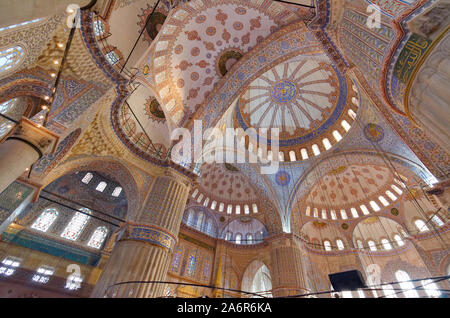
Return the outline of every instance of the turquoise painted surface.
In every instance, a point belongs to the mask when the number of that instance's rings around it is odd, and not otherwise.
[[[70,246],[51,240],[42,237],[25,231],[17,231],[9,229],[1,235],[1,239],[6,242],[9,242],[15,244],[41,252],[73,261],[79,263],[91,266],[97,266],[102,254],[92,253],[88,251]]]

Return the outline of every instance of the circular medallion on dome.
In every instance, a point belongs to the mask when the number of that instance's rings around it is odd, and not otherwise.
[[[296,85],[292,82],[288,80],[284,80],[282,81],[277,83],[272,87],[271,92],[271,96],[273,100],[279,103],[285,103],[292,100],[295,96],[297,92],[297,90]]]
[[[384,139],[384,132],[382,127],[378,125],[373,123],[370,123],[366,125],[364,129],[364,134],[367,140],[374,142],[378,142]]]
[[[327,61],[325,57],[316,57],[306,58],[301,56],[279,64],[261,74],[247,86],[236,103],[234,119],[235,126],[245,129],[252,128],[279,128],[279,148],[286,153],[297,147],[303,147],[307,143],[313,144],[316,139],[321,139],[316,142],[322,144],[323,136],[331,130],[339,129],[342,119],[346,114],[345,110],[347,106],[348,85],[345,76],[331,63]],[[258,142],[272,144],[271,137],[259,136]]]

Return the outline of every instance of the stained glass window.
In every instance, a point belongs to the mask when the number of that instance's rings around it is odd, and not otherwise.
[[[93,178],[93,174],[92,173],[88,173],[83,177],[82,181],[83,183],[88,184],[91,180]]]
[[[383,292],[387,299],[388,298],[397,298],[396,293],[393,286],[389,284],[385,284],[387,285],[382,285]]]
[[[61,237],[74,241],[78,238],[88,221],[90,217],[91,216],[78,212],[76,212],[69,223],[66,227],[61,235]],[[90,214],[91,212],[90,210],[85,208],[81,208],[80,211]]]
[[[96,36],[100,36],[104,34],[105,32],[105,26],[103,22],[103,21],[96,19],[93,24],[94,30],[94,32]]]
[[[6,257],[2,262],[0,265],[0,275],[9,276],[11,276],[16,270],[20,265],[20,260],[12,257]]]
[[[371,240],[370,240],[367,242],[371,251],[377,251],[377,248],[375,242]]]
[[[31,228],[44,232],[46,232],[56,219],[58,216],[58,211],[54,208],[46,208],[41,214],[35,221],[32,225]]]
[[[402,246],[404,245],[404,241],[403,240],[400,236],[400,234],[399,236],[398,234],[394,236],[394,238],[396,241],[398,245],[398,246]]]
[[[100,192],[103,192],[107,185],[107,183],[102,181],[103,182],[101,182],[97,185],[96,190]]]
[[[179,268],[180,263],[182,255],[182,248],[180,247],[178,247],[174,255],[172,263],[171,270],[173,272],[177,272]]]
[[[197,258],[192,252],[189,258],[187,270],[187,275],[191,277],[193,277],[195,273],[197,262]]]
[[[428,227],[423,220],[416,220],[414,223],[419,231],[420,232],[424,232],[429,231],[429,228]]]
[[[235,243],[237,244],[241,244],[242,235],[239,233],[237,233],[235,237]]]
[[[33,281],[38,283],[45,284],[49,281],[50,277],[53,275],[54,271],[54,269],[47,266],[42,266],[37,269],[36,273],[32,278]]]
[[[112,195],[112,196],[117,197],[119,196],[122,191],[122,188],[120,187],[116,187],[113,192]]]
[[[338,239],[336,242],[337,246],[339,250],[344,250],[344,248],[345,248],[342,240]]]
[[[5,113],[9,111],[14,105],[17,100],[18,99],[14,98],[0,104],[0,113],[4,114]]]
[[[80,288],[81,287],[81,283],[83,280],[79,275],[75,274],[72,274],[68,276],[66,283],[65,288],[71,290],[76,290]]]
[[[385,239],[382,239],[381,242],[385,250],[390,250],[392,249],[392,245],[390,244],[389,240]]]
[[[248,233],[246,239],[246,244],[253,244],[253,235],[250,233]]]
[[[203,269],[203,280],[204,280],[208,281],[210,277],[210,258],[206,256]]]
[[[15,46],[10,48],[6,49],[0,51],[0,72],[6,71],[10,69],[19,63],[19,61],[23,58],[24,52],[21,46]]]
[[[101,226],[96,229],[92,235],[87,245],[93,248],[99,249],[104,241],[107,235],[108,231],[106,227],[105,226]]]
[[[422,281],[422,286],[429,297],[439,297],[441,294],[438,287],[431,279],[427,279]]]
[[[327,251],[331,251],[332,250],[330,241],[327,240],[323,242],[325,250]]]
[[[414,285],[410,280],[411,280],[409,274],[404,271],[400,270],[395,273],[396,278],[399,283],[400,287],[404,292],[405,297],[410,298],[417,298],[418,296],[417,292],[414,290],[415,286]]]
[[[110,52],[106,54],[106,58],[111,65],[114,65],[118,63],[119,61],[119,57],[116,52],[112,51],[110,51]]]

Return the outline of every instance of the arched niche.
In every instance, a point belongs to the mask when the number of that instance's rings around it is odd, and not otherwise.
[[[312,220],[303,225],[300,232],[308,241],[308,246],[312,249],[324,250],[324,242],[326,241],[330,242],[330,246],[334,251],[338,250],[337,244],[337,240],[341,240],[344,245],[344,249],[348,249],[352,248],[352,247],[346,235],[338,226],[338,225],[331,222],[326,222],[318,220]]]
[[[260,260],[253,260],[247,267],[243,275],[242,282],[242,290],[248,292],[260,294],[266,297],[272,297],[271,288],[272,290],[272,280],[269,268]]]
[[[45,177],[42,182],[44,187],[48,185],[55,180],[62,176],[70,173],[74,173],[78,171],[96,171],[108,177],[112,180],[120,180],[120,183],[127,198],[128,204],[127,220],[133,220],[136,215],[141,208],[142,200],[142,194],[138,186],[139,180],[137,176],[133,175],[131,171],[127,168],[125,164],[114,158],[97,156],[89,156],[85,157],[78,157],[64,162],[55,168],[47,175]]]
[[[259,220],[255,218],[247,216],[241,216],[243,217],[236,218],[231,221],[222,229],[221,233],[220,238],[231,242],[239,245],[241,244],[246,245],[257,244],[262,243],[264,239],[268,236],[268,232],[266,226]],[[239,242],[236,242],[237,235],[240,235],[240,239]],[[252,234],[252,238],[248,239],[248,234]]]

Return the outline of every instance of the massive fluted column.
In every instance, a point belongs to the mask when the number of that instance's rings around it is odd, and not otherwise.
[[[270,239],[271,249],[271,261],[272,293],[274,297],[285,297],[291,295],[296,295],[308,293],[304,271],[304,266],[302,262],[302,243],[297,241],[294,235],[290,234],[283,234],[281,235]]]
[[[55,150],[59,137],[55,134],[47,129],[23,117],[19,122],[18,126],[13,134],[0,144],[0,193],[4,191],[8,186],[24,173],[25,169],[28,168],[44,155]]]
[[[115,285],[115,284],[132,281],[164,281],[170,264],[172,254],[178,235],[193,176],[183,174],[172,167],[168,167],[163,175],[157,177],[153,183],[143,208],[133,221],[128,221],[123,227],[109,260],[94,289],[91,297],[157,297],[162,296],[165,286],[161,284],[146,284],[130,283]]]
[[[449,113],[450,107],[450,92],[447,85],[450,81],[450,59],[448,52],[450,49],[450,32],[448,28],[446,33],[434,42],[433,47],[429,49],[431,51],[424,60],[412,78],[410,89],[407,90],[406,111],[410,118],[422,129],[427,133],[434,142],[438,144],[446,151],[450,153],[450,117]]]

